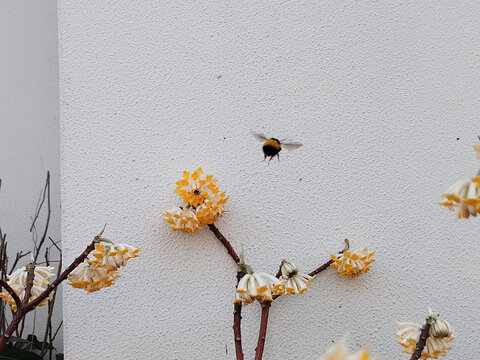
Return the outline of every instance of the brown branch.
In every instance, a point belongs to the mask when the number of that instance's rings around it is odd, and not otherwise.
[[[282,276],[282,272],[281,268],[282,270],[282,266],[283,260],[282,262],[279,266],[279,268],[275,276],[276,278],[280,278]]]
[[[17,328],[22,319],[25,315],[22,308],[21,312],[20,310],[15,312],[11,322],[10,323],[0,339],[0,351],[4,347],[10,337]]]
[[[208,224],[208,226],[213,233],[214,233],[217,238],[224,246],[229,254],[232,258],[237,264],[240,262],[240,258],[235,251],[229,241],[225,238],[214,224]]]
[[[333,262],[334,261],[330,259],[330,260],[325,263],[317,268],[308,274],[310,276],[314,276],[323,271],[329,268],[329,267]]]
[[[423,350],[426,344],[426,342],[429,336],[429,332],[431,325],[431,324],[428,318],[426,322],[422,328],[419,340],[416,346],[416,348],[413,354],[412,355],[410,360],[416,360],[420,359]]]
[[[35,272],[35,267],[34,263],[30,263],[27,267],[28,269],[26,283],[25,294],[24,299],[22,299],[23,304],[26,305],[30,299],[32,287],[33,287]]]
[[[16,304],[17,310],[22,307],[22,302],[18,296],[15,292],[9,285],[7,282],[2,279],[0,279],[0,286],[7,290],[14,300]]]
[[[243,352],[242,342],[241,329],[241,321],[242,317],[241,315],[242,307],[242,303],[234,303],[234,321],[233,323],[234,339],[236,355],[236,360],[243,360],[244,357]],[[245,275],[245,271],[241,270],[237,272],[237,287],[241,278]]]
[[[243,360],[242,336],[241,335],[241,319],[242,303],[234,303],[234,320],[233,324],[234,340],[236,355],[236,360]],[[229,241],[228,241],[214,224],[208,224],[209,228],[215,235],[225,248],[236,264],[240,264],[240,258],[235,251]],[[237,272],[237,286],[241,278],[245,275],[245,271],[240,269]]]
[[[25,306],[26,313],[31,310],[48,297],[51,292],[63,281],[64,281],[71,272],[86,259],[90,252],[94,250],[95,244],[100,240],[100,235],[97,235],[93,241],[87,246],[83,253],[74,260],[54,281],[37,297]]]
[[[266,301],[261,303],[262,308],[261,317],[261,321],[255,356],[255,360],[261,360],[263,355],[263,351],[265,342],[267,326],[268,322],[269,314],[269,310],[271,305],[271,301]],[[328,261],[314,270],[309,273],[310,276],[314,276],[323,271],[329,268],[329,267],[333,262],[332,260],[328,260]],[[282,295],[273,295],[272,298],[274,300]],[[279,278],[281,274],[280,268],[277,274],[277,278]]]
[[[39,215],[46,196],[47,200],[47,218],[42,237],[38,245],[35,250],[34,260],[36,261],[40,253],[41,248],[46,239],[51,215],[51,211],[50,188],[50,172],[48,171],[44,189],[42,202],[38,208],[32,223],[30,230],[31,232],[35,226],[35,222]]]
[[[0,339],[0,350],[4,347],[10,337],[17,328],[19,324],[24,318],[27,313],[32,310],[49,296],[49,295],[61,282],[65,280],[70,273],[82,262],[86,259],[90,252],[94,250],[96,242],[99,242],[104,230],[104,228],[86,248],[82,253],[37,297],[28,303],[30,292],[33,285],[34,269],[35,269],[33,264],[31,264],[27,276],[27,284],[26,293],[23,304],[17,309],[11,322],[3,334]]]
[[[271,305],[271,301],[265,301],[261,303],[262,310],[261,315],[261,319],[259,332],[257,345],[255,349],[255,360],[262,360],[264,347],[265,343],[267,327],[270,307]]]

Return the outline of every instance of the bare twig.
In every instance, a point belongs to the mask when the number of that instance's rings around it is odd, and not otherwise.
[[[35,267],[34,263],[31,263],[27,265],[27,269],[28,269],[26,282],[25,293],[24,299],[21,300],[25,306],[28,302],[31,296],[31,290],[33,286],[34,279],[35,273]]]
[[[265,301],[261,303],[262,310],[260,326],[258,338],[257,345],[255,349],[255,360],[261,360],[263,356],[263,352],[265,343],[267,327],[270,307],[271,305],[271,301]]]
[[[233,324],[234,340],[236,355],[236,360],[243,360],[242,336],[241,335],[241,319],[242,303],[234,303],[234,320]],[[236,264],[240,264],[240,258],[235,251],[228,240],[225,238],[214,224],[208,224],[210,230],[214,233],[217,238],[224,246],[229,254],[235,262]],[[239,269],[237,272],[237,285],[241,278],[245,275],[244,271]]]
[[[47,203],[47,216],[46,223],[44,229],[43,235],[35,249],[34,257],[34,261],[36,261],[40,253],[42,246],[46,239],[49,226],[50,219],[51,213],[50,188],[50,172],[48,171],[44,189],[43,194],[43,198],[40,204],[37,208],[37,210],[31,225],[30,232],[35,228],[35,223],[39,216],[42,207],[44,203],[46,197]]]
[[[6,330],[0,338],[0,350],[4,347],[9,338],[17,328],[21,320],[24,319],[25,315],[46,299],[50,294],[61,282],[65,280],[70,273],[82,262],[83,262],[90,252],[94,250],[95,244],[99,242],[104,230],[104,228],[77,258],[38,296],[30,302],[26,303],[29,299],[29,295],[31,288],[28,290],[29,279],[27,282],[27,290],[23,305],[14,313],[14,317]],[[34,267],[33,266],[29,268],[29,273],[26,278],[28,279],[32,273],[32,286],[33,284]]]
[[[426,344],[426,342],[429,336],[429,332],[431,325],[431,319],[427,318],[426,322],[422,328],[419,340],[416,346],[416,348],[413,354],[412,355],[410,360],[416,360],[420,359],[423,350]]]
[[[241,315],[242,307],[242,303],[234,303],[234,320],[233,324],[234,338],[236,357],[237,360],[243,360],[244,357],[243,352],[242,342],[241,329],[241,321],[242,317]],[[245,275],[245,271],[239,270],[237,273],[237,287],[241,278]]]
[[[9,273],[11,274],[15,269],[19,261],[20,260],[24,257],[29,255],[32,252],[22,253],[21,251],[16,253],[16,257],[14,262],[11,268]]]
[[[51,298],[48,302],[48,310],[47,321],[42,344],[41,356],[44,356],[48,349],[49,355],[49,359],[52,359],[53,341],[55,336],[52,333],[52,318],[57,292],[54,292]],[[62,264],[62,254],[61,250],[49,236],[49,239],[59,252],[59,262],[56,277],[60,276],[61,272]],[[45,262],[48,267],[51,261],[49,254],[50,254],[47,247],[45,255]],[[58,327],[57,331],[60,329]]]
[[[22,302],[18,296],[15,292],[8,284],[5,280],[1,279],[0,278],[0,283],[1,287],[5,289],[11,295],[14,300],[16,304],[17,310],[22,307]]]
[[[240,261],[240,259],[228,240],[221,234],[217,227],[213,224],[208,224],[210,230],[214,233],[218,240],[223,244],[227,251],[234,261],[238,264]]]

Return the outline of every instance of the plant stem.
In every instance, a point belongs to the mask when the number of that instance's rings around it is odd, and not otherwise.
[[[267,327],[270,307],[271,305],[271,301],[265,301],[261,303],[262,310],[260,326],[258,338],[257,345],[255,349],[255,360],[262,360],[264,347],[265,343]]]
[[[416,346],[416,348],[410,360],[418,360],[421,356],[423,350],[426,344],[426,342],[429,336],[429,330],[431,326],[431,324],[428,318],[422,329],[419,340]]]
[[[244,359],[242,343],[241,328],[241,321],[242,317],[241,315],[242,307],[242,303],[234,303],[234,317],[233,326],[234,338],[236,357],[237,360],[242,360]],[[245,271],[237,271],[237,287],[239,280],[245,275]]]
[[[234,303],[234,319],[233,324],[234,340],[236,356],[236,360],[243,360],[243,352],[241,330],[241,319],[242,303]],[[217,238],[224,246],[229,254],[235,262],[236,264],[240,264],[240,258],[235,251],[228,240],[225,238],[214,224],[208,224],[210,230],[214,233]],[[240,280],[245,274],[245,272],[239,270],[237,273],[237,285]]]
[[[17,308],[18,309],[22,307],[22,302],[18,296],[13,289],[9,286],[7,282],[2,279],[0,279],[0,286],[7,290],[14,300]]]
[[[268,322],[269,314],[269,310],[271,305],[271,301],[266,301],[262,303],[261,321],[259,333],[256,350],[255,356],[255,360],[261,360],[263,355],[263,351],[265,342],[267,326]],[[310,276],[314,276],[323,271],[329,268],[329,267],[333,262],[331,259],[326,262],[314,270],[309,273]],[[275,295],[271,298],[274,300],[282,295]],[[277,276],[279,273],[277,271]]]
[[[99,240],[101,236],[96,236],[94,240],[87,246],[83,253],[74,260],[48,287],[37,297],[25,306],[26,313],[31,310],[48,297],[51,292],[63,281],[64,281],[71,272],[86,259],[90,252],[95,249],[95,245]]]
[[[224,246],[229,254],[232,258],[237,264],[241,261],[239,257],[228,240],[225,238],[214,224],[208,224],[208,226],[213,233],[214,233],[217,238]]]
[[[324,264],[320,266],[316,269],[309,273],[308,275],[313,276],[314,276],[323,271],[327,269],[333,262],[334,261],[330,259],[330,260],[325,263]]]
[[[49,296],[49,295],[61,282],[65,280],[70,273],[84,260],[95,247],[95,243],[99,242],[100,238],[104,231],[102,230],[78,257],[36,298],[29,302],[30,294],[34,278],[34,266],[32,263],[27,275],[27,281],[26,294],[22,304],[20,300],[20,306],[17,306],[17,309],[11,322],[0,338],[0,350],[4,347],[10,337],[17,328],[19,324],[28,312],[32,310]],[[8,288],[4,286],[8,290]]]

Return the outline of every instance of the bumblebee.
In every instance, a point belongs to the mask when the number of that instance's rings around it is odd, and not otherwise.
[[[254,135],[258,140],[263,142],[262,148],[264,155],[264,161],[268,157],[270,158],[268,164],[275,155],[279,159],[279,153],[283,147],[290,150],[298,148],[302,146],[302,144],[298,142],[285,142],[285,140],[279,140],[275,138],[267,138],[263,135],[254,132]]]

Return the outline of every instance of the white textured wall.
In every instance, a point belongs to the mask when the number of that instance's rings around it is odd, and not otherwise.
[[[356,279],[341,278],[332,271],[321,273],[305,296],[278,298],[271,311],[265,359],[315,359],[333,341],[349,330],[352,349],[369,342],[380,359],[409,358],[394,341],[395,321],[422,321],[429,305],[452,323],[457,335],[448,359],[476,358],[478,351],[473,340],[479,338],[478,219],[455,221],[454,214],[437,205],[439,194],[458,178],[475,174],[479,164],[471,147],[478,133],[480,77],[480,6],[479,2],[333,1],[231,2],[129,1],[60,1],[60,51],[63,231],[67,258],[71,260],[107,221],[107,237],[142,247],[141,257],[130,262],[114,286],[90,295],[69,288],[65,294],[65,348],[68,359],[233,359],[232,311],[235,265],[209,230],[191,235],[172,233],[160,217],[163,210],[180,203],[172,189],[183,168],[192,170],[199,165],[219,178],[219,186],[228,193],[228,211],[217,224],[238,251],[242,243],[249,261],[256,269],[274,273],[283,256],[296,261],[307,272],[326,260],[330,252],[341,249],[344,236],[357,248],[365,245],[377,251],[371,272]],[[304,147],[294,152],[281,151],[281,162],[263,163],[260,144],[249,134],[253,131],[304,142]],[[253,358],[260,311],[256,304],[244,308],[243,334],[246,359]]]
[[[40,194],[44,186],[47,170],[51,171],[51,198],[52,210],[49,235],[56,241],[60,240],[60,150],[58,104],[57,2],[53,0],[18,0],[12,1],[0,0],[0,177],[3,181],[0,196],[0,225],[7,236],[9,254],[12,263],[16,252],[21,250],[25,252],[33,248],[32,235],[29,231]],[[37,316],[36,335],[43,334],[45,318],[43,308]],[[61,295],[56,299],[56,313],[53,324],[56,328],[62,319],[61,310]],[[37,229],[42,231],[47,212],[43,212],[37,225]],[[62,348],[61,332],[55,345],[58,349]],[[32,330],[29,325],[24,334]],[[22,265],[29,259],[24,257]]]

